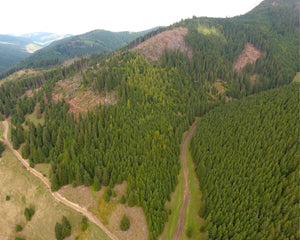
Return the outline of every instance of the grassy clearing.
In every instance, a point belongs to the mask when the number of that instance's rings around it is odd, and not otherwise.
[[[204,220],[199,217],[198,212],[201,202],[201,193],[200,191],[198,179],[194,170],[194,166],[193,161],[190,150],[190,141],[189,141],[186,148],[185,155],[185,160],[188,176],[188,182],[190,194],[190,198],[188,203],[187,206],[187,210],[185,214],[185,221],[183,229],[183,239],[199,240],[202,239],[203,233],[200,232],[200,228],[201,226],[204,222]],[[193,234],[191,238],[186,237],[186,232],[188,228],[188,227],[193,229]]]
[[[159,238],[159,240],[171,240],[174,235],[176,231],[179,217],[182,204],[183,204],[184,188],[184,183],[183,172],[181,168],[179,175],[178,176],[178,184],[175,191],[172,193],[171,197],[171,201],[166,203],[165,208],[169,211],[171,211],[171,214],[169,216],[168,222],[167,222],[164,230],[162,234]]]
[[[71,239],[74,239],[76,235],[81,235],[81,224],[82,215],[68,208],[62,204],[54,200],[49,191],[42,182],[27,171],[16,158],[10,150],[6,150],[0,163],[0,215],[2,216],[0,219],[0,239],[13,239],[17,236],[20,236],[26,239],[55,239],[55,234],[54,229],[56,222],[60,222],[63,215],[67,217],[70,221],[72,226],[72,235]],[[80,239],[108,239],[101,230],[94,224],[89,222],[89,226],[85,238]],[[32,205],[35,209],[35,213],[31,221],[27,222],[24,215],[24,208]],[[19,233],[14,232],[16,224],[20,224],[24,229]],[[7,196],[11,197],[9,201],[5,200]],[[100,238],[94,236],[104,236]]]
[[[120,204],[119,202],[123,193],[126,197],[126,182],[121,183],[123,184],[117,185],[112,189],[116,192],[116,197],[111,197],[110,201],[106,202],[103,197],[105,191],[108,187],[102,187],[100,191],[96,192],[89,187],[81,186],[74,188],[70,185],[64,186],[59,192],[65,197],[73,202],[77,203],[81,206],[86,208],[98,217],[103,224],[115,235],[122,240],[147,240],[149,235],[146,218],[143,211],[140,207],[128,207],[127,204]],[[125,214],[129,217],[131,224],[129,231],[124,232],[120,230],[120,221],[124,214]]]
[[[203,220],[198,216],[198,211],[200,206],[201,198],[201,194],[197,177],[194,168],[193,162],[190,151],[190,140],[186,146],[185,155],[185,161],[187,170],[188,178],[188,182],[190,194],[190,198],[188,202],[185,214],[185,218],[182,235],[179,239],[188,239],[197,240],[202,239],[203,234],[199,230],[202,224],[203,224]],[[159,238],[159,240],[171,240],[173,237],[176,231],[181,208],[182,207],[184,192],[184,183],[183,172],[181,168],[178,178],[178,184],[174,192],[171,197],[171,201],[166,203],[166,209],[171,210],[171,214],[168,221],[162,234]],[[193,230],[193,235],[190,239],[186,235],[187,227],[191,227]],[[186,131],[183,135],[182,144],[184,140],[187,133]]]
[[[50,164],[44,163],[38,163],[40,164],[35,164],[34,168],[38,171],[42,173],[44,177],[45,176],[49,178],[49,172],[51,167]]]
[[[34,112],[32,114],[28,114],[25,116],[26,120],[30,120],[33,124],[37,126],[39,124],[43,125],[44,123],[44,115],[41,115],[37,113],[38,108],[39,110],[38,104],[35,108]]]
[[[292,82],[295,83],[300,83],[300,72],[297,72],[297,73]]]
[[[4,132],[4,127],[2,123],[0,121],[0,138],[3,139],[4,139],[4,134],[3,136]]]

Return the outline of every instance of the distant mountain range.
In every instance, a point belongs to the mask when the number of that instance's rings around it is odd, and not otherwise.
[[[41,32],[39,33],[32,33],[21,35],[0,35],[0,73],[4,71],[12,66],[17,62],[29,56],[36,51],[48,45],[57,40],[63,39],[72,35],[60,35],[51,33]]]
[[[8,70],[2,74],[4,77],[22,68],[35,68],[46,67],[60,64],[64,61],[73,58],[88,55],[97,52],[108,52],[126,45],[135,39],[144,35],[158,28],[154,28],[145,31],[135,32],[112,32],[104,30],[96,30],[83,34],[74,36],[68,35],[59,35],[51,33],[31,33],[20,36],[11,36],[3,35],[3,41],[0,37],[0,49],[2,48],[4,53],[0,57],[0,73],[6,70]],[[11,47],[14,49],[13,54],[9,55]]]

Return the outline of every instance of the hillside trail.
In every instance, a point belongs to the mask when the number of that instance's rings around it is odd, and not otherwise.
[[[197,124],[198,126],[198,121],[196,121],[192,126],[186,136],[182,145],[181,150],[181,160],[184,178],[184,196],[183,203],[181,209],[177,227],[174,237],[173,236],[172,240],[178,240],[179,238],[182,234],[184,219],[184,214],[186,209],[187,203],[189,199],[189,188],[188,183],[187,170],[185,164],[185,153],[187,145],[191,137],[192,137],[196,130]]]
[[[9,126],[7,121],[3,121],[4,129],[4,143],[10,148],[13,153],[21,162],[27,170],[40,179],[46,186],[52,195],[55,199],[56,200],[73,209],[76,211],[81,213],[98,226],[106,233],[111,240],[118,240],[118,238],[109,231],[102,223],[99,219],[85,208],[82,207],[77,204],[70,201],[57,192],[52,192],[51,190],[51,186],[50,181],[39,172],[35,169],[30,167],[29,164],[28,160],[24,159],[17,150],[13,149],[11,142],[9,141],[7,137]]]

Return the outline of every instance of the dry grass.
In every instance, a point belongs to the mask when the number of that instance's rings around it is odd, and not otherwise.
[[[4,127],[2,123],[0,121],[0,137],[3,141],[4,139],[4,134],[3,136],[4,132]]]
[[[59,191],[63,196],[72,201],[88,209],[98,217],[104,225],[108,227],[109,230],[121,240],[144,240],[148,239],[149,233],[146,218],[143,211],[140,207],[128,207],[127,204],[120,204],[119,201],[122,195],[122,194],[126,195],[126,183],[124,182],[121,184],[115,186],[113,190],[116,192],[117,196],[111,198],[110,202],[106,202],[103,197],[106,187],[102,187],[100,191],[96,192],[92,191],[90,187],[80,186],[74,188],[70,185],[65,186]],[[128,216],[131,222],[130,230],[124,232],[120,230],[120,221],[124,214]]]
[[[22,167],[21,163],[16,158],[10,150],[6,150],[0,163],[0,215],[2,216],[0,219],[0,240],[13,239],[17,236],[21,236],[26,239],[45,240],[43,239],[55,240],[55,234],[54,229],[56,222],[60,222],[63,215],[67,217],[70,221],[72,226],[72,239],[74,239],[77,234],[81,235],[80,224],[82,217],[82,215],[68,208],[62,204],[54,200],[49,191],[40,180],[35,177]],[[85,239],[108,239],[100,229],[100,228],[89,222],[89,227],[87,231]],[[24,208],[33,205],[35,209],[35,213],[31,221],[27,222],[24,215]],[[16,234],[15,229],[15,224],[20,224],[23,228],[22,232]],[[10,195],[10,200],[6,202],[6,196]],[[96,238],[93,236],[102,236]]]
[[[162,54],[165,49],[175,50],[178,49],[182,51],[187,53],[190,59],[192,56],[192,51],[190,47],[186,44],[184,40],[184,36],[188,33],[188,28],[179,27],[168,31],[164,31],[164,32],[158,34],[135,47],[134,50],[141,52],[141,54],[145,56],[146,58],[152,62],[156,61],[160,58]]]
[[[262,56],[263,54],[261,51],[252,44],[248,43],[246,43],[245,48],[239,56],[238,58],[233,65],[233,70],[238,71],[236,72],[241,73],[243,69],[248,63],[253,64],[255,64],[256,60]]]
[[[42,174],[48,178],[49,178],[49,172],[51,167],[50,164],[46,163],[38,163],[40,164],[35,164],[34,168],[38,171],[42,173]]]

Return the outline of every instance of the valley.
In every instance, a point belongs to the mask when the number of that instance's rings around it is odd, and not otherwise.
[[[299,175],[299,121],[298,117],[299,93],[299,3],[295,0],[263,0],[257,7],[245,14],[230,18],[191,17],[167,26],[139,32],[115,32],[96,30],[79,35],[68,37],[53,43],[24,59],[1,74],[0,87],[0,212],[4,217],[0,221],[0,231],[4,239],[35,239],[152,240],[264,239],[296,239],[300,238],[299,223]]]

